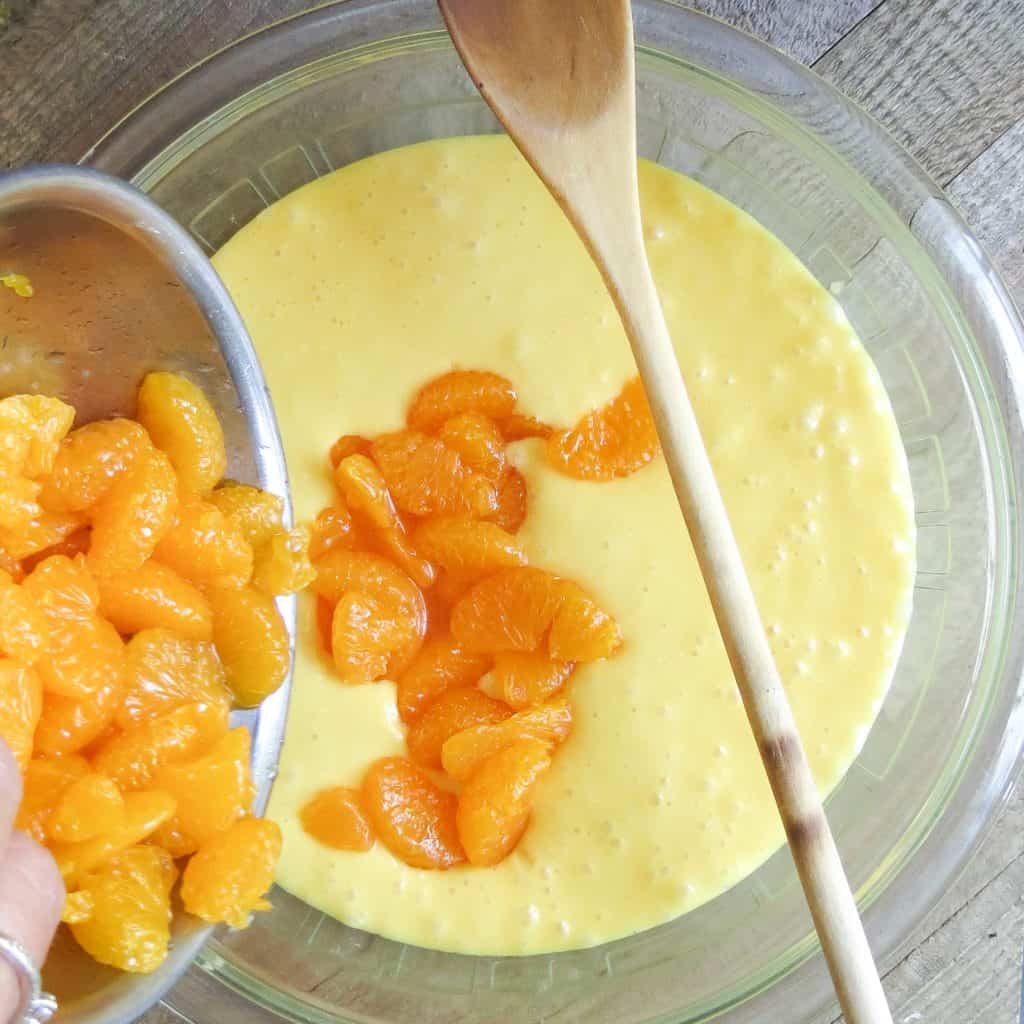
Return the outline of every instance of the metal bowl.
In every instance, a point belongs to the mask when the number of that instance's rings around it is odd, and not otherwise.
[[[30,277],[35,293],[28,300],[0,287],[0,395],[22,392],[52,393],[75,405],[81,422],[110,415],[133,415],[138,384],[147,371],[161,369],[183,372],[203,388],[224,425],[231,478],[254,483],[285,498],[289,516],[287,474],[280,437],[263,376],[244,325],[227,292],[197,244],[177,223],[137,190],[103,173],[76,167],[38,167],[0,175],[0,274],[12,270]],[[134,1020],[159,999],[188,966],[213,929],[180,910],[175,914],[170,955],[160,969],[149,975],[130,975],[96,964],[62,929],[45,967],[45,986],[59,997],[59,1024],[110,1024]],[[250,728],[257,812],[263,811],[274,776],[283,735],[291,679],[258,709],[234,712],[233,724]],[[295,600],[279,600],[294,643]]]

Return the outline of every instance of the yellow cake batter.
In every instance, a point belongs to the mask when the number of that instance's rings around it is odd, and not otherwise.
[[[530,954],[596,944],[656,925],[708,900],[755,869],[784,839],[662,460],[615,483],[579,483],[547,468],[538,441],[513,446],[530,488],[530,512],[522,534],[531,561],[579,581],[619,620],[626,642],[619,656],[579,668],[570,685],[576,727],[541,786],[531,825],[514,853],[494,869],[412,870],[378,844],[368,853],[342,853],[317,844],[299,826],[298,809],[323,786],[358,784],[370,760],[405,751],[390,682],[351,687],[338,683],[316,651],[313,599],[300,601],[300,640],[286,745],[269,812],[285,832],[278,882],[296,896],[352,925],[417,945],[476,954]],[[332,497],[325,452],[339,434],[395,430],[416,387],[454,366],[494,369],[516,383],[523,411],[566,426],[612,397],[635,371],[627,343],[597,273],[554,204],[507,140],[484,137],[438,141],[374,156],[303,188],[265,211],[226,246],[215,261],[249,326],[276,401],[299,519],[310,518]],[[818,784],[829,791],[849,766],[880,706],[906,630],[914,565],[914,524],[908,471],[889,403],[878,376],[835,301],[779,242],[738,209],[683,176],[643,163],[640,176],[648,250],[671,330]]]

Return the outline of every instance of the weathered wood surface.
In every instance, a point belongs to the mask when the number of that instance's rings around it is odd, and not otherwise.
[[[877,117],[945,187],[1004,275],[1019,305],[1024,305],[1024,0],[694,0],[695,6],[763,38],[814,68]],[[36,161],[72,160],[156,87],[236,37],[312,4],[291,0],[7,0],[20,16],[0,31],[0,168]],[[1020,1020],[1021,945],[1024,940],[1024,794],[1017,792],[973,861],[886,968],[885,982],[898,1024],[1017,1024]],[[145,1024],[181,1024],[180,1015],[160,1007],[144,1017]],[[815,1024],[830,1024],[838,1018],[829,1012]]]

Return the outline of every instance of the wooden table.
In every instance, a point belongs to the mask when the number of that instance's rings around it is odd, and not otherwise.
[[[761,37],[814,68],[877,117],[949,193],[1001,269],[1019,305],[1024,306],[1024,0],[700,0],[695,5]],[[311,4],[293,0],[9,0],[0,3],[0,83],[0,168],[36,161],[74,160],[119,118],[163,82],[240,35]],[[1021,1020],[1020,985],[1024,913],[1024,799],[1018,790],[970,866],[902,949],[886,965],[885,985],[899,1024],[1016,1024]],[[144,1017],[145,1024],[169,1024],[184,1018],[160,1007]],[[838,1018],[830,1012],[815,1024],[828,1024]]]

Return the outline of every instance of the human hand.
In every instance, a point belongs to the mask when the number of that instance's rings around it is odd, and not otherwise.
[[[12,829],[23,791],[20,771],[8,747],[0,740],[0,937],[12,939],[23,947],[37,967],[41,967],[59,921],[64,899],[64,886],[59,872],[49,852],[22,832]],[[0,1023],[11,1021],[21,1002],[20,980],[14,967],[4,957],[0,957]]]

